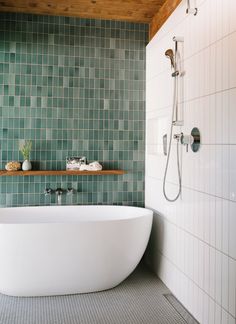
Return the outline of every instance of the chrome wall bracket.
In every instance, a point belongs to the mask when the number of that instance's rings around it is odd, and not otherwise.
[[[187,0],[187,5],[186,14],[194,14],[192,15],[196,16],[198,12],[198,8],[194,7],[191,7],[190,0]]]

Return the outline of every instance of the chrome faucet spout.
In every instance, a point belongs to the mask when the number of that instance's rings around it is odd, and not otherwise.
[[[62,203],[62,198],[63,190],[61,188],[57,188],[55,191],[57,197],[57,201],[58,205],[61,205]]]

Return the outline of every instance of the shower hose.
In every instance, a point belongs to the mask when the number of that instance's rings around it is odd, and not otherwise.
[[[167,201],[171,202],[175,202],[179,197],[181,193],[182,186],[182,182],[180,166],[179,142],[180,140],[178,136],[177,138],[177,160],[178,180],[178,190],[177,195],[173,198],[168,197],[168,196],[166,192],[166,180],[168,171],[170,156],[171,152],[173,132],[174,122],[174,116],[178,108],[178,76],[174,77],[174,91],[173,96],[172,115],[169,142],[168,149],[167,158],[164,175],[163,184],[163,194]]]

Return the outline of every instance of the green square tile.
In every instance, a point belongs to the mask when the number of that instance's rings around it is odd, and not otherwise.
[[[86,155],[89,161],[97,159],[103,163],[106,168],[122,168],[135,171],[123,177],[66,177],[51,177],[47,179],[49,185],[66,187],[71,184],[80,189],[81,194],[73,197],[73,203],[93,204],[100,203],[143,205],[144,161],[144,106],[145,45],[147,38],[147,29],[144,24],[142,33],[139,24],[133,24],[60,17],[34,16],[26,24],[22,15],[15,14],[14,19],[19,27],[16,33],[12,24],[7,24],[12,14],[0,14],[6,24],[0,24],[0,35],[5,35],[4,43],[0,40],[0,90],[3,95],[0,100],[0,113],[2,126],[0,141],[2,161],[21,158],[19,154],[18,141],[24,139],[31,139],[33,143],[32,157],[35,168],[64,168],[66,155]],[[0,197],[0,206],[49,204],[42,193],[45,187],[45,177],[17,177],[13,179],[7,179],[8,185],[0,184],[0,192],[5,192]],[[8,25],[8,30],[1,34],[1,27]]]

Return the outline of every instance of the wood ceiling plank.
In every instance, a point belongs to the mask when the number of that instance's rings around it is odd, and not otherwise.
[[[71,16],[85,18],[119,20],[135,22],[150,23],[155,14],[162,6],[165,0],[91,0],[40,0],[0,0],[0,11],[9,12],[14,12],[38,14],[55,15]]]
[[[152,19],[152,20],[149,26],[149,41],[150,41],[161,27],[172,13],[175,10],[182,0],[166,0],[162,7],[160,9]]]
[[[150,41],[156,33],[182,0],[0,0],[0,12],[13,12],[48,15],[76,17],[94,19],[100,19],[126,21],[140,23],[150,23],[149,34]]]

